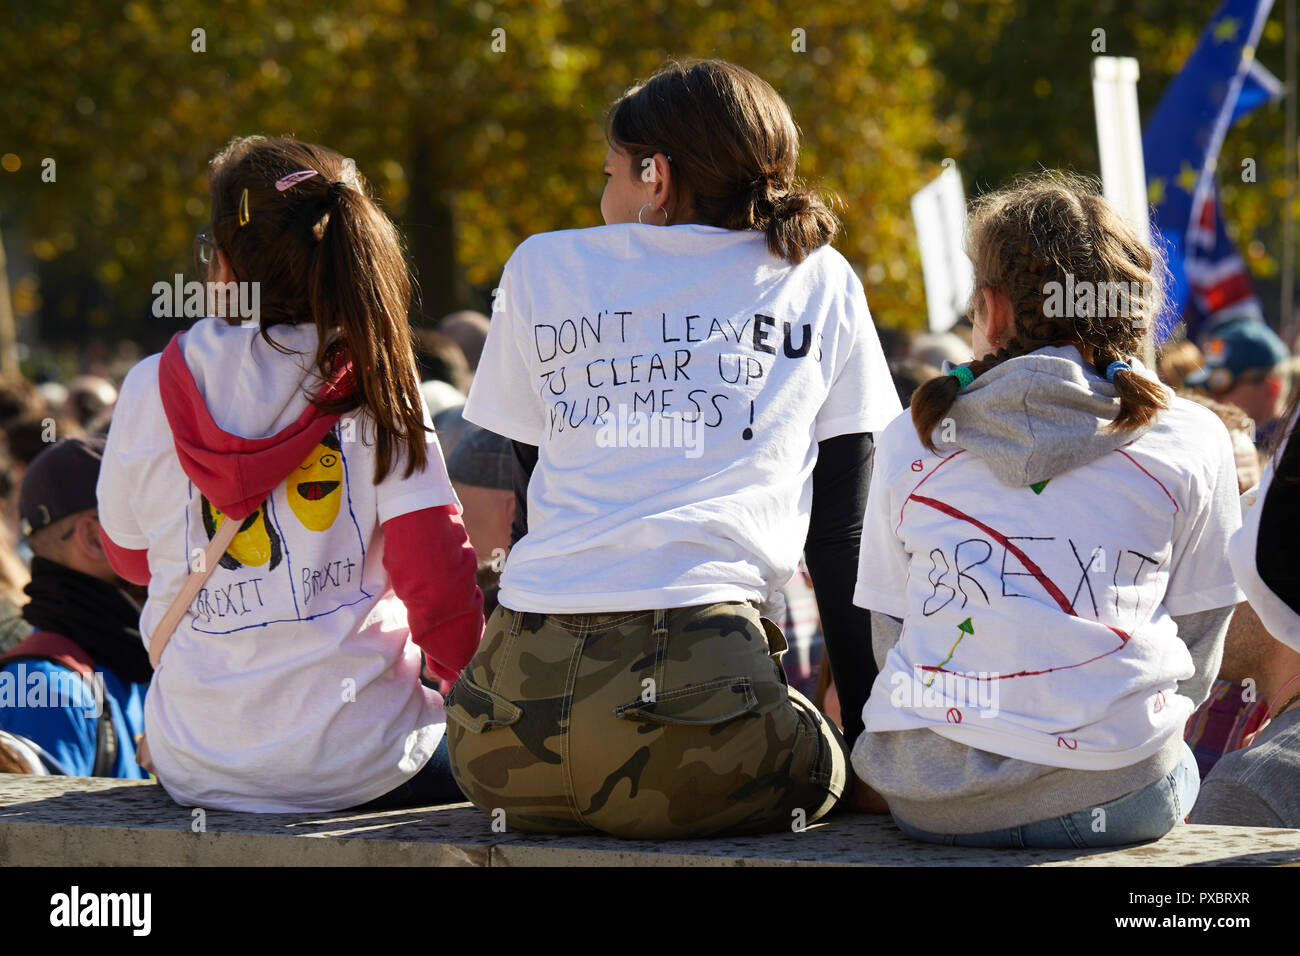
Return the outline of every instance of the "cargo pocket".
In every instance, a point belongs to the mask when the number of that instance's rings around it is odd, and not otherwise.
[[[446,717],[471,733],[479,734],[494,727],[511,726],[523,715],[521,708],[501,695],[477,685],[465,673],[452,688],[446,702]]]
[[[667,724],[708,726],[725,722],[757,710],[758,702],[750,677],[742,676],[692,684],[676,689],[658,693],[648,700],[641,698],[614,708],[615,717]]]

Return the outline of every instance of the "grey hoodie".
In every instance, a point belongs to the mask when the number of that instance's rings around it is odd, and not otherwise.
[[[1184,756],[1182,737],[1172,738],[1154,755],[1119,770],[1077,770],[1031,763],[969,747],[927,729],[862,733],[853,751],[855,770],[886,798],[893,812],[913,826],[936,833],[974,833],[1031,823],[1098,806],[1145,786],[1170,772]],[[1074,347],[1047,348],[1003,363],[983,375],[962,392],[948,416],[961,445],[937,443],[940,455],[963,449],[982,460],[1003,483],[1021,487],[1052,478],[1092,462],[1135,439],[1147,429],[1117,433],[1106,430],[1120,407],[1115,388],[1085,363]],[[1198,705],[1204,701],[1217,671],[1233,603],[1217,609],[1174,617],[1179,637],[1187,644],[1196,668],[1195,676],[1179,683],[1179,693]],[[873,612],[873,647],[878,664],[883,667],[887,653],[899,639],[901,620]],[[1133,369],[1152,378],[1138,362]]]

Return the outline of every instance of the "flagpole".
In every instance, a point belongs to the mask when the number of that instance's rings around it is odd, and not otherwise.
[[[1296,61],[1296,0],[1286,0],[1285,27],[1285,67],[1286,101],[1285,107],[1286,197],[1283,212],[1282,312],[1279,326],[1288,348],[1294,349],[1295,328],[1294,299],[1295,269],[1295,205],[1297,180]]]

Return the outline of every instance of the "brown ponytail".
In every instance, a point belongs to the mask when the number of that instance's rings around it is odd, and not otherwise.
[[[786,104],[770,85],[750,71],[721,60],[670,62],[642,86],[632,88],[610,108],[606,120],[606,140],[630,155],[634,174],[640,174],[642,160],[661,152],[671,157],[673,172],[693,208],[694,221],[723,228],[764,231],[771,254],[797,265],[812,251],[833,241],[841,225],[832,207],[840,204],[836,196],[803,188],[795,178],[800,135]],[[685,221],[687,209],[677,208],[670,213],[669,222]]]
[[[406,452],[405,478],[428,464],[423,411],[408,319],[411,285],[397,229],[372,198],[354,165],[332,150],[288,138],[249,137],[233,141],[211,163],[212,235],[227,256],[238,280],[260,282],[262,335],[271,346],[284,351],[268,334],[275,325],[314,323],[320,335],[315,364],[321,380],[330,378],[343,348],[352,362],[353,396],[329,402],[311,398],[324,412],[341,412],[364,407],[377,423],[376,484],[388,476],[399,450]],[[284,190],[275,188],[276,180],[303,169],[317,172]],[[247,217],[239,211],[247,190]]]
[[[1159,315],[1167,276],[1163,262],[1101,195],[1095,180],[1050,170],[979,198],[973,205],[968,232],[968,248],[975,272],[973,308],[983,307],[981,290],[990,289],[1006,294],[1014,314],[1014,334],[1004,347],[968,366],[976,378],[1002,362],[1050,346],[1077,345],[1085,355],[1091,350],[1095,371],[1103,377],[1111,363],[1140,353],[1145,333]],[[1150,424],[1169,401],[1166,388],[1135,372],[1119,370],[1112,379],[1121,403],[1110,429],[1120,431],[1135,430]],[[912,398],[912,416],[922,443],[934,451],[933,432],[956,401],[961,385],[953,376],[944,375],[922,385]],[[1065,297],[1075,288],[1093,290],[1092,298],[1066,302]]]

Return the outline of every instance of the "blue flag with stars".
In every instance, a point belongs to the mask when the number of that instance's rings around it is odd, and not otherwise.
[[[1163,244],[1173,281],[1168,304],[1155,329],[1157,343],[1168,339],[1180,321],[1187,320],[1189,338],[1194,338],[1200,326],[1243,315],[1262,317],[1245,265],[1227,235],[1218,206],[1216,168],[1225,133],[1236,120],[1280,92],[1280,83],[1254,61],[1254,52],[1273,0],[1226,0],[1204,28],[1194,51],[1169,86],[1143,132],[1143,147],[1150,202],[1153,208],[1153,242]]]

